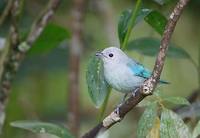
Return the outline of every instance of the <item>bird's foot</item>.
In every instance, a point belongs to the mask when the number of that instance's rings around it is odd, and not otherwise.
[[[121,102],[117,105],[115,109],[115,113],[119,115],[120,110],[120,106],[125,103],[126,98],[128,94],[129,93],[126,93],[121,100]]]
[[[132,92],[132,96],[135,97],[136,95],[136,93],[140,87],[138,87]]]
[[[117,106],[114,111],[119,117],[120,113],[120,108],[121,104],[117,105]]]
[[[124,104],[127,96],[128,96],[128,93],[124,94],[124,95],[122,99],[121,98],[121,103],[119,104]]]

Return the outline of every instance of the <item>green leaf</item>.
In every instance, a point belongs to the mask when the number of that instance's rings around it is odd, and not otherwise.
[[[158,100],[156,99],[151,100],[153,99],[147,99],[147,98],[143,100],[139,103],[138,103],[137,107],[147,107],[153,104],[159,103],[158,102]]]
[[[132,41],[127,45],[126,50],[132,50],[136,51],[141,54],[148,56],[156,56],[158,51],[159,51],[160,45],[160,40],[156,38],[146,37],[142,37],[144,38],[140,38]],[[188,53],[183,49],[180,47],[178,47],[172,44],[170,44],[169,49],[167,55],[168,57],[175,58],[185,58],[189,59],[190,57]]]
[[[122,44],[124,40],[126,33],[127,33],[128,25],[131,15],[131,10],[127,10],[123,11],[119,19],[118,24],[118,35],[120,42],[120,44]]]
[[[125,36],[127,32],[130,19],[132,15],[132,11],[130,9],[128,10],[123,11],[119,19],[118,24],[118,35],[120,42],[121,46],[124,41]],[[136,18],[135,25],[144,19],[144,17],[148,15],[151,11],[150,9],[140,9]]]
[[[103,70],[103,64],[101,60],[102,59],[96,58],[98,57],[93,56],[90,60],[88,64],[88,68],[86,73],[86,77],[88,86],[88,90],[90,97],[95,105],[96,107],[100,107],[103,103],[106,98],[106,97],[109,92],[109,86],[105,80]]]
[[[153,11],[151,9],[143,8],[141,9],[140,10],[136,19],[136,24],[142,21],[143,21],[143,20],[147,15],[148,17],[148,13],[149,14]]]
[[[147,107],[146,108],[144,112],[139,121],[138,125],[137,134],[137,138],[145,138],[150,131],[153,126],[155,122],[155,120],[157,116],[157,104],[153,103],[155,104],[152,104]]]
[[[164,101],[167,101],[174,104],[181,105],[190,105],[190,104],[187,99],[186,99],[182,97],[170,97],[168,98],[163,98]]]
[[[165,29],[166,23],[167,25],[167,20],[165,16],[164,16],[160,13],[157,11],[151,11],[144,19],[151,27],[161,35],[162,35]]]
[[[153,126],[150,131],[146,137],[147,138],[160,138],[160,121],[159,117],[156,117],[155,122]]]
[[[160,137],[163,138],[191,138],[191,134],[186,124],[184,124],[183,120],[176,114],[170,110],[169,110],[165,108],[162,111],[161,116],[161,120],[160,133]]]
[[[42,54],[50,52],[52,50],[58,46],[59,46],[60,43],[70,37],[70,33],[64,28],[55,24],[51,23],[49,23],[44,29],[40,36],[39,37],[35,42],[29,51],[28,54],[32,55],[35,54]]]
[[[200,134],[200,120],[199,120],[196,126],[193,131],[192,138],[197,138]]]
[[[54,124],[42,122],[32,121],[16,121],[11,123],[11,126],[27,130],[31,131],[35,133],[46,133],[51,134],[57,136],[61,138],[73,138],[73,137],[67,129],[67,128],[62,127]]]

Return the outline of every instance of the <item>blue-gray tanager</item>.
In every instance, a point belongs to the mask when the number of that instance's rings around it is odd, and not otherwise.
[[[101,58],[103,60],[104,72],[105,79],[109,85],[118,91],[126,94],[130,92],[133,92],[134,95],[134,90],[140,87],[146,79],[147,79],[151,76],[151,72],[146,68],[142,65],[138,63],[138,62],[128,57],[123,51],[118,48],[114,47],[110,47],[105,49],[101,52],[97,52],[96,55],[96,56]],[[160,79],[160,83],[165,83],[167,84],[169,82],[161,81]]]

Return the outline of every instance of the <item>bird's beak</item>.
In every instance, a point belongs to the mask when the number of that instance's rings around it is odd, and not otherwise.
[[[102,57],[103,55],[103,53],[101,52],[96,52],[95,56],[96,54],[96,57]]]

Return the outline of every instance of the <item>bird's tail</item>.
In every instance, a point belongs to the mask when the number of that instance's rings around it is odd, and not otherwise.
[[[160,80],[159,83],[164,84],[169,84],[171,83],[163,80]]]

